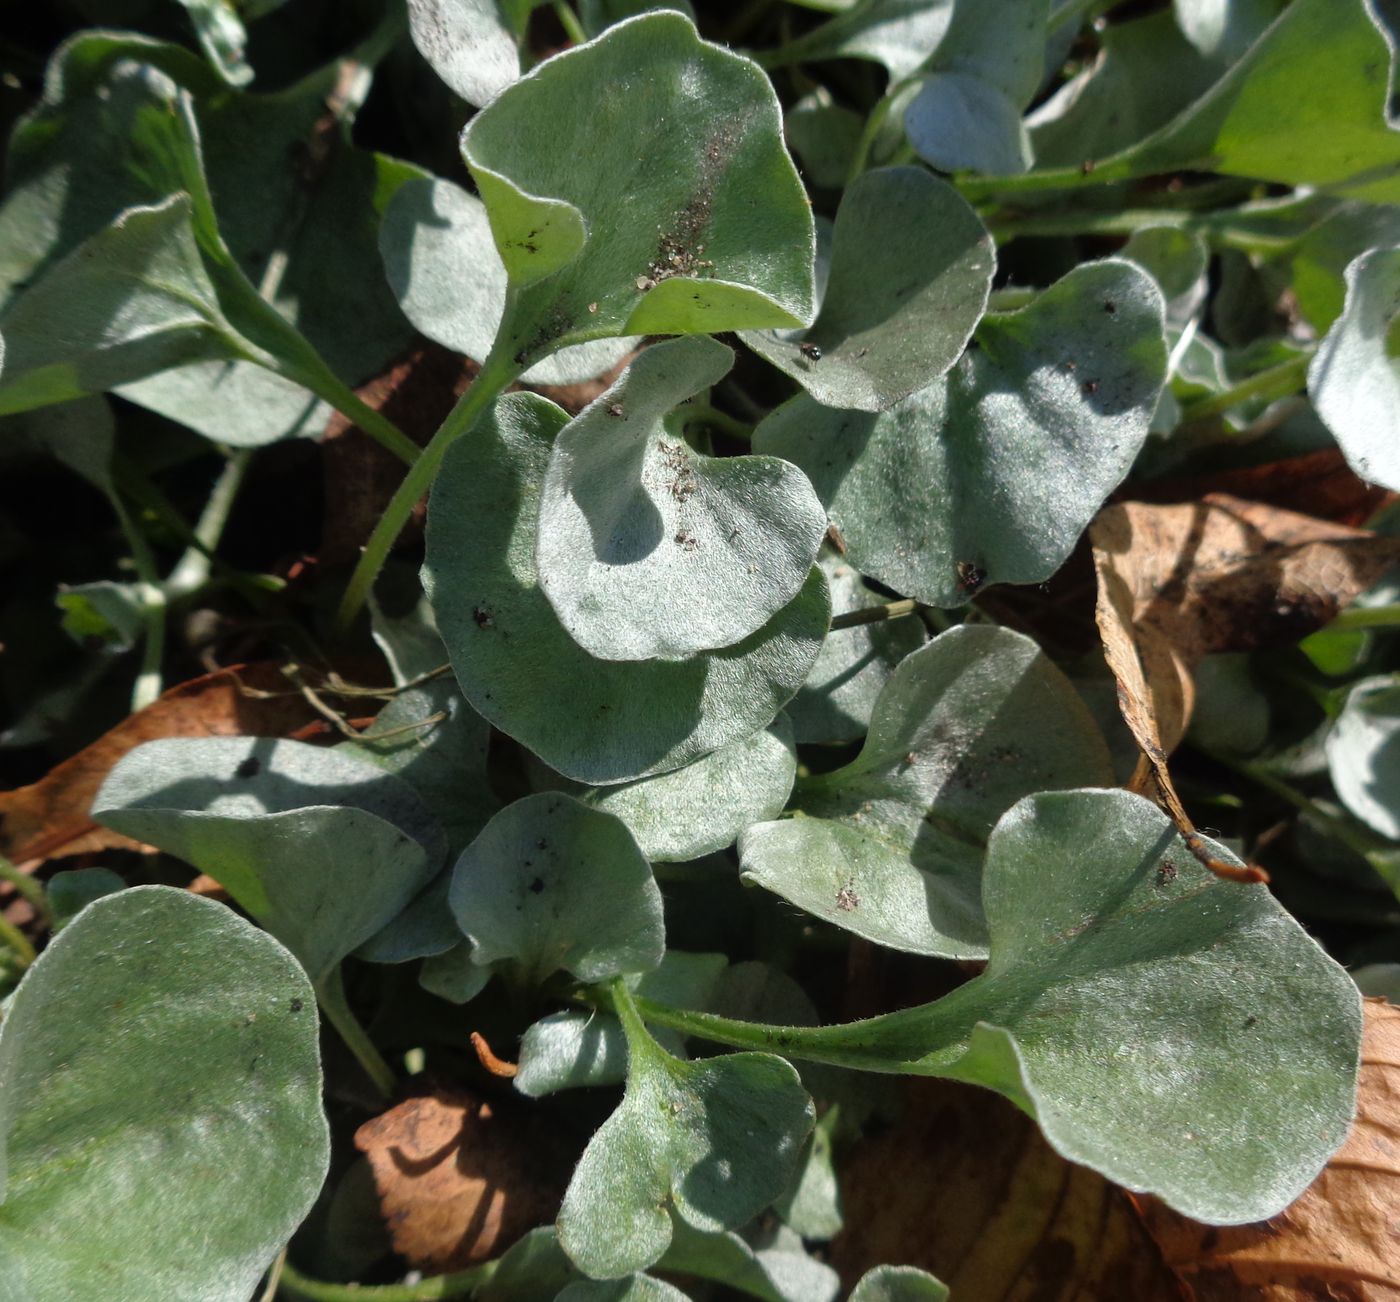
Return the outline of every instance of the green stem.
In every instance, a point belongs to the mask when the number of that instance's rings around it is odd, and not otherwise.
[[[712,1042],[737,1048],[772,1053],[776,1052],[788,1057],[853,1065],[838,1053],[834,1055],[829,1043],[832,1032],[844,1032],[846,1027],[795,1027],[746,1022],[714,1014],[685,1010],[627,994],[625,1002],[618,1002],[614,994],[609,999],[625,1026],[627,1010],[634,1017]]]
[[[1215,246],[1265,254],[1281,252],[1297,242],[1294,234],[1261,234],[1251,230],[1246,219],[1234,213],[1200,213],[1154,208],[1111,211],[1067,212],[1038,214],[990,220],[989,228],[999,244],[1021,236],[1045,237],[1066,236],[1129,236],[1145,228],[1171,226],[1199,235]]]
[[[1371,840],[1341,817],[1328,811],[1288,783],[1258,764],[1238,760],[1212,752],[1213,757],[1229,766],[1256,785],[1265,789],[1309,816],[1339,842],[1367,861],[1376,847]]]
[[[386,1100],[392,1096],[396,1086],[394,1074],[350,1008],[345,993],[341,970],[338,966],[314,986],[322,1012]]]
[[[1042,292],[1038,288],[1025,286],[1009,286],[992,292],[989,296],[987,308],[988,312],[1004,312],[1015,311],[1028,305]]]
[[[221,538],[233,505],[251,460],[253,449],[237,449],[230,452],[212,490],[186,549],[163,584],[168,598],[174,599],[196,591],[208,581],[213,554]]]
[[[34,962],[37,956],[34,948],[26,936],[17,927],[0,913],[0,940],[12,950],[21,967],[26,968]]]
[[[1255,399],[1273,400],[1302,392],[1306,387],[1310,356],[1305,355],[1294,358],[1256,374],[1224,391],[1201,399],[1184,407],[1181,414],[1181,423],[1186,424],[1224,413],[1243,402]]]
[[[690,403],[682,407],[687,430],[693,425],[710,427],[737,439],[747,441],[751,438],[753,431],[752,426],[708,404]]]
[[[112,493],[110,499],[121,529],[127,541],[139,582],[138,586],[143,612],[142,660],[132,692],[131,708],[134,713],[150,704],[160,695],[162,684],[161,670],[163,658],[166,621],[166,597],[153,555],[144,537],[116,493]]]
[[[312,1279],[302,1274],[289,1263],[284,1264],[281,1278],[280,1295],[309,1302],[441,1302],[448,1299],[468,1298],[496,1272],[496,1262],[489,1262],[466,1270],[427,1278],[416,1284],[367,1285],[334,1283]]]
[[[378,443],[411,467],[416,463],[420,455],[419,447],[391,421],[361,400],[357,395],[327,369],[321,374],[318,369],[314,371],[297,370],[289,376],[329,403]]]
[[[552,7],[555,15],[569,40],[576,45],[584,44],[589,39],[572,7],[564,0],[553,0]]]
[[[833,617],[829,629],[833,631],[910,616],[918,613],[924,608],[918,601],[911,599],[903,599],[847,612]]]
[[[853,156],[847,178],[848,185],[857,180],[866,168],[871,150],[875,140],[890,110],[892,100],[891,95],[887,95],[876,103],[867,118]]]
[[[493,350],[477,377],[458,401],[430,442],[410,468],[373,531],[351,577],[338,612],[338,620],[342,627],[347,627],[365,603],[395,541],[412,514],[414,507],[429,487],[447,451],[456,440],[471,430],[498,396],[520,373],[520,368],[499,358]]]
[[[1400,626],[1400,605],[1386,605],[1374,607],[1364,607],[1354,606],[1340,612],[1321,632],[1351,631]]]
[[[17,893],[29,903],[39,918],[47,922],[51,916],[47,896],[43,887],[31,874],[23,872],[6,856],[0,854],[0,878],[9,883]]]

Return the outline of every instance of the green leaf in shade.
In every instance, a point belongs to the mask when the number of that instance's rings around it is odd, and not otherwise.
[[[865,1273],[850,1294],[849,1302],[947,1302],[950,1290],[931,1274],[911,1266],[878,1266]]]
[[[1203,58],[1184,38],[1170,11],[1163,10],[1127,21],[1110,23],[1099,35],[1099,55],[1025,118],[1035,156],[1041,167],[1073,167],[1124,150],[1159,128],[1209,90],[1221,73],[1219,67]]]
[[[981,903],[982,858],[987,836],[1003,811],[1028,792],[1113,783],[1106,743],[1070,683],[1028,638],[1001,628],[966,625],[951,629],[900,662],[876,703],[866,744],[851,765],[800,782],[794,803],[798,816],[750,827],[739,839],[743,877],[780,895],[799,908],[884,946],[916,953],[963,958],[984,957],[988,938]]]
[[[539,1097],[565,1089],[616,1084],[626,1079],[627,1047],[620,1023],[611,1013],[594,1010],[585,1013],[568,1011],[546,1015],[527,1029],[521,1041],[515,1087],[526,1096]],[[643,996],[674,1006],[699,1010],[712,1008],[728,962],[723,955],[668,951],[653,971],[627,978],[628,987]],[[663,1030],[656,1037],[670,1053],[684,1058],[684,1036]]]
[[[1245,53],[1283,9],[1288,0],[1173,0],[1173,14],[1182,32],[1204,57],[1224,63],[1232,62]]]
[[[785,137],[804,175],[811,185],[839,189],[844,187],[855,163],[864,125],[861,116],[853,110],[837,103],[824,87],[819,88],[803,97],[788,110],[784,121]]]
[[[124,879],[110,869],[102,868],[85,868],[54,873],[46,882],[45,889],[54,932],[60,931],[89,904],[100,898],[127,888]]]
[[[765,52],[766,67],[786,66],[800,62],[841,58],[860,58],[882,63],[895,81],[914,73],[944,39],[954,16],[955,0],[860,0],[818,27],[774,51]]]
[[[785,1224],[804,1239],[826,1241],[835,1237],[844,1226],[840,1187],[834,1164],[833,1139],[841,1113],[840,1107],[829,1107],[817,1123],[807,1143],[798,1176],[792,1187],[774,1204],[774,1209]]]
[[[1388,115],[1393,54],[1389,41],[1367,0],[1295,0],[1238,61],[1164,126],[1129,147],[1097,161],[1091,176],[1100,183],[1168,172],[1202,170],[1321,189],[1382,204],[1400,199],[1400,137]],[[1061,178],[1067,186],[1083,183],[1077,166],[1062,173],[1038,172],[1033,181],[1041,189]]]
[[[813,1029],[771,1028],[731,1038],[743,1044],[777,1044],[793,1055],[864,1069],[960,1079],[997,1089],[1031,1113],[1056,1151],[1132,1190],[1154,1193],[1183,1214],[1215,1225],[1272,1218],[1308,1186],[1347,1134],[1353,1116],[1361,1023],[1360,997],[1346,973],[1311,940],[1264,888],[1219,880],[1198,864],[1162,813],[1142,797],[1118,790],[1046,793],[1025,798],[1004,815],[989,840],[983,896],[992,942],[987,971],[937,1002],[846,1026]]]
[[[1308,388],[1318,414],[1336,439],[1349,465],[1362,479],[1393,490],[1400,489],[1400,367],[1395,358],[1395,323],[1400,316],[1400,248],[1373,249],[1352,262],[1345,272],[1346,296],[1344,309],[1319,346],[1309,368]]]
[[[463,134],[462,151],[483,198],[512,289],[496,346],[503,363],[526,368],[557,347],[611,335],[711,333],[729,329],[805,325],[812,311],[813,228],[810,207],[781,137],[781,113],[773,88],[756,63],[700,39],[689,19],[673,11],[658,11],[622,22],[587,44],[547,60],[480,111]]]
[[[541,491],[536,546],[538,582],[567,632],[589,655],[606,660],[682,659],[707,650],[731,646],[754,634],[796,597],[810,575],[826,526],[826,514],[802,471],[778,458],[759,456],[709,457],[690,448],[671,411],[724,376],[733,364],[732,351],[708,337],[690,337],[657,344],[636,356],[620,379],[557,434]]]
[[[169,887],[129,889],[93,903],[65,928],[26,975],[8,1006],[0,1042],[0,1122],[3,1126],[4,1197],[0,1207],[0,1254],[5,1260],[5,1296],[20,1302],[67,1302],[81,1298],[247,1302],[259,1278],[312,1205],[328,1169],[329,1136],[322,1110],[317,1015],[312,989],[295,960],[278,943],[221,905]]]
[[[634,1274],[619,1280],[577,1280],[569,1284],[557,1296],[554,1302],[688,1302],[688,1296],[672,1285],[644,1274]]]
[[[480,199],[448,181],[423,177],[402,185],[388,206],[380,231],[379,246],[388,280],[405,315],[426,337],[482,363],[487,357],[505,309],[507,275],[493,239],[484,204]],[[566,384],[584,381],[610,369],[635,345],[635,338],[605,338],[558,350],[535,364],[521,378],[529,384]]]
[[[5,343],[4,374],[0,381],[0,414],[67,401],[193,361],[236,358],[242,350],[238,336],[224,316],[196,246],[191,220],[191,203],[187,196],[176,196],[155,207],[131,208],[52,267],[38,284],[15,300],[0,318]]]
[[[941,172],[970,170],[1003,175],[1027,171],[1034,157],[1021,114],[1043,80],[1047,38],[1048,0],[1005,0],[993,6],[977,0],[956,0],[951,27],[921,70],[922,84],[903,115],[909,142],[922,159]]]
[[[510,963],[524,984],[537,984],[560,968],[589,983],[623,973],[655,969],[665,949],[661,897],[649,866],[623,822],[611,815],[590,809],[563,793],[539,793],[519,799],[495,816],[457,861],[449,899],[460,928],[473,944],[472,959],[480,966]]]
[[[445,849],[437,822],[408,784],[363,760],[298,742],[240,738],[154,740],[126,754],[109,774],[93,803],[93,819],[136,839],[159,847],[216,878],[247,911],[294,952],[315,981],[402,911],[439,868]]]
[[[256,447],[285,439],[321,435],[332,409],[302,386],[252,362],[214,361],[179,366],[115,388],[117,395],[184,425],[210,439],[230,447]]]
[[[411,37],[420,54],[449,87],[471,105],[479,107],[517,80],[520,74],[519,44],[524,24],[533,6],[531,0],[408,0],[408,12]]]
[[[503,397],[472,434],[451,449],[433,487],[423,581],[463,692],[476,710],[568,778],[596,784],[616,783],[675,769],[766,726],[796,691],[814,663],[830,620],[824,578],[814,566],[800,594],[762,629],[736,646],[683,661],[609,662],[591,658],[567,635],[538,586],[534,561],[537,507],[553,438],[568,419],[561,410],[537,396],[521,394]]]
[[[1315,224],[1295,242],[1288,256],[1292,288],[1301,313],[1318,334],[1325,334],[1344,310],[1346,291],[1345,270],[1361,253],[1400,245],[1400,208],[1347,201],[1336,205],[1333,211]]]
[[[902,593],[943,608],[963,604],[982,582],[1036,583],[1048,578],[1068,556],[1090,519],[1126,474],[1146,437],[1166,370],[1162,299],[1152,279],[1133,264],[1113,259],[1079,266],[1018,312],[986,316],[975,333],[975,344],[947,376],[881,415],[831,410],[802,395],[775,410],[755,431],[754,448],[792,460],[805,470],[845,540],[851,565]]]
[[[672,1241],[656,1267],[671,1274],[691,1276],[718,1283],[762,1302],[834,1302],[840,1292],[840,1280],[833,1269],[801,1252],[755,1249],[734,1232],[704,1232],[689,1225],[681,1216],[672,1217]]]
[[[926,641],[924,625],[915,618],[870,623],[839,630],[829,636],[806,682],[786,708],[797,742],[853,742],[866,734],[875,702],[896,665]],[[886,600],[865,585],[858,572],[839,555],[827,551],[818,561],[829,582],[834,615],[883,605]]]
[[[622,983],[613,983],[616,1006],[626,1031],[629,1057],[627,1083],[622,1104],[594,1135],[573,1174],[557,1222],[561,1245],[578,1268],[595,1279],[614,1279],[646,1268],[662,1258],[672,1240],[672,1213],[699,1231],[718,1232],[740,1226],[768,1205],[788,1184],[814,1119],[813,1106],[794,1069],[781,1058],[761,1053],[743,1053],[686,1063],[667,1054],[646,1032]]]
[[[1400,685],[1389,675],[1363,679],[1352,687],[1325,743],[1329,771],[1338,796],[1351,812],[1376,831],[1393,840],[1400,840]]]
[[[554,1298],[563,1287],[579,1277],[560,1246],[554,1226],[536,1227],[516,1241],[497,1262],[493,1271],[472,1293],[473,1302],[537,1302],[542,1298]]]
[[[754,350],[798,381],[814,399],[828,407],[879,412],[945,375],[961,355],[985,309],[996,266],[992,240],[974,212],[952,187],[920,168],[898,167],[866,171],[845,190],[836,216],[830,276],[818,316],[800,342],[768,332],[745,332],[743,339]]]
[[[493,975],[492,969],[475,965],[471,959],[472,947],[469,941],[460,940],[461,933],[452,919],[453,932],[459,939],[455,945],[426,957],[419,971],[419,985],[430,993],[455,1004],[465,1004],[475,998],[486,986]]]

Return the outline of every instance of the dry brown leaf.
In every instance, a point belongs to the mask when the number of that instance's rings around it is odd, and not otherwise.
[[[1257,1225],[1214,1228],[1184,1219],[1152,1198],[1137,1198],[1144,1222],[1170,1266],[1190,1284],[1198,1302],[1389,1302],[1400,1297],[1400,1009],[1379,998],[1366,1000],[1357,1120],[1347,1141],[1311,1187],[1281,1215]]]
[[[1184,734],[1194,706],[1193,669],[1208,654],[1293,642],[1326,624],[1349,602],[1400,561],[1400,541],[1219,493],[1191,503],[1163,506],[1130,501],[1106,508],[1089,528],[1098,583],[1097,620],[1106,659],[1117,684],[1120,711],[1146,757],[1130,786],[1156,792],[1202,861],[1223,875],[1239,875],[1210,857],[1194,831],[1171,784],[1166,759]]]
[[[0,795],[0,852],[17,863],[63,857],[109,848],[134,847],[135,843],[93,823],[88,812],[100,785],[117,760],[138,745],[158,738],[242,735],[268,737],[286,736],[317,717],[301,696],[287,693],[289,684],[274,664],[261,663],[224,669],[174,687],[54,769],[38,782]],[[243,688],[277,694],[265,697],[246,695]]]
[[[958,1302],[1182,1302],[1186,1294],[1139,1221],[1125,1194],[1098,1174],[1065,1161],[1048,1146],[1031,1119],[997,1094],[954,1082],[919,1080],[906,1082],[904,1117],[892,1129],[863,1141],[840,1166],[846,1229],[832,1244],[833,1263],[849,1286],[869,1267],[888,1262],[920,1266],[943,1279]]]
[[[524,1107],[490,1101],[466,1092],[442,1091],[408,1099],[358,1128],[354,1143],[370,1160],[385,1222],[396,1251],[415,1266],[435,1273],[459,1269],[496,1256],[531,1228],[554,1221],[572,1162]]]

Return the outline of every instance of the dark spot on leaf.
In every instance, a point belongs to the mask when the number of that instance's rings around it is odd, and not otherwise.
[[[1110,300],[1106,300],[1103,305],[1104,312],[1111,315],[1116,313],[1117,309],[1116,304]]]
[[[492,613],[489,608],[481,606],[477,606],[473,608],[472,615],[477,626],[484,629],[494,626],[494,618]]]
[[[545,884],[542,878],[536,877],[531,882],[529,887],[530,893],[539,894],[545,890]]]
[[[1159,886],[1165,885],[1177,878],[1177,870],[1175,864],[1170,860],[1164,860],[1158,868],[1157,881]]]
[[[1084,394],[1091,395],[1098,391],[1100,383],[1097,379],[1085,380],[1081,387]]]
[[[1258,1017],[1252,1014],[1246,1017],[1244,1025],[1247,1028],[1253,1027],[1258,1021]]]
[[[293,998],[290,1002],[290,1009],[293,1014],[300,1013],[304,1007],[304,1001],[299,998]]]
[[[255,756],[249,756],[240,762],[235,771],[237,777],[246,779],[256,776],[261,770],[261,761]]]

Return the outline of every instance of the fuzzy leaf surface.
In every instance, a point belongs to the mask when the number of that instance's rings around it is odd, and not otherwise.
[[[274,1256],[310,1208],[328,1169],[330,1135],[322,1112],[317,1013],[311,985],[291,954],[222,905],[165,886],[123,890],[90,905],[62,931],[27,974],[7,1010],[0,1048],[0,1120],[3,1124],[4,1198],[0,1206],[0,1253],[6,1261],[6,1297],[21,1302],[58,1302],[87,1297],[245,1302]]]
[[[800,342],[768,332],[746,332],[743,339],[752,349],[797,380],[816,401],[828,407],[880,412],[935,381],[952,367],[962,353],[986,307],[996,263],[991,240],[978,217],[952,187],[920,168],[894,167],[866,171],[845,190],[835,220],[830,275],[817,319]]]
[[[1112,783],[1107,745],[1069,682],[1029,639],[1002,628],[966,625],[951,629],[900,663],[877,701],[861,755],[846,767],[802,781],[794,802],[797,816],[750,827],[739,840],[743,876],[818,917],[891,949],[973,959],[986,954],[987,934],[981,899],[982,852],[996,819],[1020,798],[1037,790]]]
[[[660,10],[621,22],[592,41],[545,61],[478,113],[463,135],[462,151],[484,201],[512,291],[496,348],[516,365],[527,367],[558,346],[614,335],[712,333],[729,329],[805,325],[812,312],[813,225],[810,207],[782,141],[780,108],[771,84],[756,63],[700,39],[688,17]]]
[[[553,440],[568,418],[542,398],[510,394],[446,457],[431,494],[424,582],[463,693],[477,711],[567,777],[601,786],[670,771],[767,726],[800,686],[815,660],[830,621],[825,579],[814,566],[797,597],[756,633],[733,647],[680,661],[612,662],[592,658],[568,636],[538,584],[534,558],[540,498]]]
[[[755,633],[797,596],[809,576],[826,526],[825,511],[802,472],[786,461],[766,456],[709,457],[694,450],[667,417],[678,405],[722,379],[734,362],[731,350],[704,336],[658,343],[639,354],[619,379],[556,436],[542,490],[536,546],[538,581],[567,632],[589,655],[606,660],[682,659],[710,649],[732,646]]]
[[[1021,311],[986,316],[975,333],[976,344],[945,377],[881,414],[831,410],[801,395],[771,413],[754,433],[754,448],[801,465],[845,539],[851,564],[897,591],[943,608],[961,605],[984,583],[1044,581],[1064,562],[1094,513],[1126,474],[1146,437],[1167,367],[1161,294],[1149,276],[1132,263],[1111,260],[1078,266]]]

